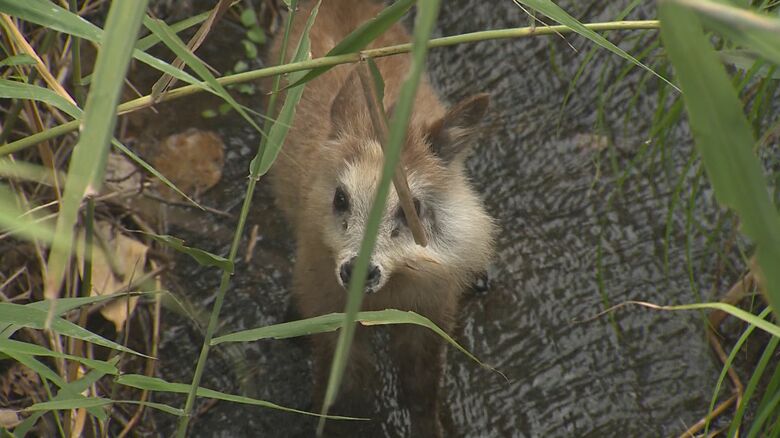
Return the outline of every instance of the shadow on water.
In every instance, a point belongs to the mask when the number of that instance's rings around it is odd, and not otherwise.
[[[663,313],[630,307],[617,311],[613,316],[582,322],[610,305],[634,298],[664,304],[698,301],[697,288],[706,299],[724,291],[737,275],[738,257],[723,271],[702,236],[689,242],[695,280],[691,284],[686,259],[685,210],[673,212],[667,276],[664,261],[667,216],[675,185],[692,151],[684,125],[674,130],[664,150],[655,147],[633,168],[630,164],[646,140],[657,105],[656,80],[642,81],[643,71],[636,69],[617,81],[624,62],[600,50],[582,76],[562,116],[559,112],[569,83],[591,45],[581,37],[571,36],[492,41],[433,50],[429,62],[431,79],[448,102],[485,90],[494,96],[487,128],[469,165],[472,178],[502,229],[488,293],[465,297],[456,338],[481,359],[506,373],[509,381],[478,367],[450,348],[445,382],[454,436],[666,436],[680,432],[702,417],[720,368],[709,352],[700,313]],[[245,263],[246,238],[221,318],[222,333],[282,322],[294,317],[289,310],[293,243],[280,212],[275,209],[267,185],[260,181],[247,228],[259,231],[252,259]],[[233,350],[214,348],[206,370],[203,386],[249,395],[296,408],[310,409],[309,353],[305,339],[247,343]],[[228,145],[223,180],[202,197],[203,203],[238,215],[249,162],[260,138],[234,115],[205,122],[196,113],[180,114],[177,109],[206,98],[200,97],[168,106],[177,116],[169,122],[184,129],[194,124],[217,130]],[[193,423],[192,436],[311,436],[313,421],[302,416],[219,402]],[[530,21],[512,2],[447,1],[439,21],[437,35],[525,25]],[[164,319],[160,374],[170,381],[189,382],[203,338],[190,320],[169,312]],[[186,239],[190,244],[226,255],[236,221],[181,208],[170,233]],[[203,310],[210,309],[219,280],[217,273],[178,256],[167,285]],[[609,21],[629,2],[566,2],[561,5],[583,21]],[[713,228],[719,214],[708,188],[698,194],[695,216],[705,230]],[[654,31],[611,33],[610,38],[625,48],[644,47],[658,37]],[[217,63],[234,44],[223,35],[204,48],[203,58]],[[612,95],[599,117],[600,88],[611,87]],[[403,423],[404,416],[388,408],[390,424]],[[165,435],[175,426],[172,420],[159,418]],[[648,7],[631,18],[650,18],[655,12]],[[623,124],[633,96],[639,93],[636,106]],[[627,168],[627,177],[620,188],[617,182]]]

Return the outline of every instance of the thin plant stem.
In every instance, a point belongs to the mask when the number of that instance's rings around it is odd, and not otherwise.
[[[197,396],[197,390],[200,385],[211,345],[211,341],[218,325],[219,317],[230,282],[231,272],[223,271],[214,305],[212,309],[191,385],[185,404],[184,412],[179,421],[176,434],[177,438],[185,438],[188,425],[191,418]],[[232,265],[236,258],[248,215],[258,178],[251,177],[249,180],[240,215],[229,253],[228,259]],[[284,62],[286,54],[286,48],[298,0],[292,0],[285,29],[280,56],[280,64]],[[267,113],[272,114],[276,103],[276,99],[280,85],[280,74],[274,80],[273,88],[274,92],[269,100]],[[264,149],[267,137],[263,136],[259,146],[259,152]],[[266,119],[266,133],[270,128],[270,119]]]
[[[251,81],[262,78],[319,67],[355,63],[367,58],[377,58],[407,53],[412,49],[409,43],[368,50],[358,53],[324,57],[269,67],[216,78],[220,84],[227,85]],[[518,38],[536,36],[553,35],[573,32],[569,27],[558,25],[559,26],[513,28],[476,32],[429,40],[428,48],[435,48],[498,39]],[[32,135],[0,147],[0,156],[16,152],[45,140],[74,131],[78,128],[80,121],[74,120],[43,132]],[[588,28],[596,31],[658,29],[658,20],[640,20],[638,21],[622,21],[584,24]],[[152,106],[155,102],[150,94],[124,103],[118,106],[118,113],[121,115]],[[172,100],[205,91],[201,86],[188,85],[170,90],[160,101]]]
[[[82,71],[80,50],[81,44],[81,39],[75,36],[71,36],[71,47],[72,69],[71,78],[73,89],[74,97],[80,108],[84,103],[84,89],[82,83]],[[78,14],[78,0],[69,0],[69,9],[73,14]]]

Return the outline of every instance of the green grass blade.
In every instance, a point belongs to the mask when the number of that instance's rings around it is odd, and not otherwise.
[[[85,297],[61,298],[49,301],[39,301],[23,305],[24,307],[35,309],[41,311],[47,311],[53,306],[55,315],[59,316],[65,313],[83,306],[100,302],[129,297],[156,294],[160,292],[153,291],[151,292],[140,292],[118,293]],[[2,320],[0,323],[0,338],[8,338],[19,327]]]
[[[79,396],[77,397],[36,403],[24,409],[27,412],[76,409],[81,408],[90,408],[106,406],[112,403],[112,400],[103,398]]]
[[[756,327],[755,325],[750,324],[744,331],[731,350],[723,366],[715,386],[713,392],[708,410],[708,414],[704,417],[706,418],[704,430],[704,435],[708,437],[710,422],[715,405],[722,385],[726,378],[729,369],[731,369],[733,363],[738,353],[751,334],[752,334]],[[763,319],[770,313],[771,309],[768,307],[757,316]],[[743,405],[746,402],[742,401]]]
[[[588,28],[550,0],[512,0],[516,3],[520,3],[543,14],[557,22],[570,28],[575,32],[590,40],[596,44],[604,48],[641,68],[642,68],[653,74],[672,87],[677,89],[677,87],[652,69],[618,47],[599,34]]]
[[[210,344],[215,345],[230,342],[248,342],[266,339],[283,339],[339,330],[344,322],[344,313],[333,313],[325,315],[253,329],[245,330],[214,338]],[[493,368],[483,363],[427,318],[414,312],[390,309],[379,311],[371,311],[359,312],[356,316],[356,321],[365,326],[401,324],[411,324],[425,327],[434,332],[471,359],[482,366],[492,370]]]
[[[178,34],[182,31],[190,28],[201,23],[207,19],[211,14],[210,10],[197,15],[184,19],[176,23],[169,25],[170,30]],[[137,49],[145,52],[150,48],[161,42],[160,38],[155,34],[151,34],[138,40],[135,47]]]
[[[759,408],[755,418],[746,436],[748,438],[755,438],[761,436],[767,436],[761,433],[762,429],[764,425],[770,418],[776,410],[779,405],[780,407],[780,392],[776,392],[768,401],[768,402]]]
[[[10,98],[27,99],[43,102],[53,106],[63,111],[75,119],[80,119],[83,113],[81,109],[66,100],[56,93],[48,89],[15,81],[0,79],[0,97]],[[183,192],[177,187],[167,178],[117,140],[112,138],[112,144],[139,165],[161,181],[188,201],[199,208],[204,209],[201,205]]]
[[[745,72],[748,72],[755,67],[755,64],[758,60],[757,55],[750,51],[737,49],[735,50],[730,50],[724,49],[717,52],[722,62],[733,66]],[[780,72],[776,71],[772,72],[768,65],[761,65],[755,73],[755,75],[762,77],[768,77],[774,79],[780,79]]]
[[[758,316],[731,305],[719,302],[711,302],[669,306],[661,306],[649,303],[637,301],[629,301],[617,306],[622,306],[626,304],[635,304],[650,308],[657,310],[684,311],[691,310],[714,309],[723,311],[756,327],[776,337],[780,337],[780,326],[772,323]]]
[[[384,102],[385,84],[380,71],[375,61],[371,58],[367,58],[366,61],[369,67],[372,77],[377,96],[377,101],[383,106]],[[382,112],[384,115],[384,108],[382,108]]]
[[[47,224],[32,220],[31,217],[23,217],[24,212],[18,209],[13,193],[9,190],[7,186],[0,184],[0,232],[6,233],[29,240],[38,240],[46,242],[52,242],[54,234],[52,227]]]
[[[87,98],[79,141],[74,149],[69,166],[68,177],[65,184],[61,209],[58,218],[51,252],[47,264],[48,271],[44,293],[47,298],[56,298],[59,294],[59,289],[71,251],[73,236],[73,230],[82,198],[88,195],[98,193],[104,177],[105,165],[116,121],[117,106],[126,71],[130,60],[137,34],[148,0],[138,0],[133,2],[120,2],[112,3],[108,14],[103,43],[96,60],[94,79]]]
[[[773,374],[768,384],[764,390],[764,393],[756,409],[756,412],[760,412],[766,409],[771,402],[774,395],[780,393],[780,366],[776,366]]]
[[[780,342],[780,337],[773,337],[766,346],[762,355],[754,369],[748,384],[745,389],[742,400],[735,413],[726,436],[731,437],[736,435],[743,418],[745,410],[760,382],[762,377]],[[771,385],[763,389],[769,393],[771,390]]]
[[[39,345],[7,339],[0,339],[0,351],[10,356],[20,354],[25,355],[51,357],[73,360],[83,364],[91,368],[107,374],[117,374],[118,370],[114,365],[108,362],[60,353],[53,351]]]
[[[64,319],[54,316],[47,320],[47,310],[49,310],[55,309],[55,304],[47,302],[50,308],[46,310],[40,309],[27,305],[23,305],[12,303],[0,303],[0,321],[6,324],[10,324],[28,328],[39,329],[49,328],[62,335],[92,343],[120,351],[122,351],[145,357],[147,356],[102,337],[78,325]],[[47,321],[50,325],[47,327]]]
[[[76,398],[91,385],[107,374],[96,370],[91,370],[84,377],[73,382],[66,383],[55,373],[48,367],[33,357],[28,355],[15,355],[13,358],[36,372],[43,377],[57,384],[60,388],[56,396],[52,397],[52,401]],[[38,411],[33,413],[14,429],[14,435],[18,437],[24,437],[35,425],[40,417],[46,413],[42,411]],[[86,410],[100,421],[105,421],[107,417],[105,410],[98,408],[89,408]],[[118,362],[119,357],[116,357],[108,362],[114,365]]]
[[[770,15],[762,14],[725,4],[712,1],[690,0],[674,0],[675,3],[682,5],[694,11],[704,20],[705,25],[755,53],[764,57],[777,65],[780,65],[780,19]]]
[[[47,168],[42,166],[22,161],[13,161],[9,159],[0,158],[0,178],[12,180],[17,180],[30,181],[51,186],[53,183],[51,171]]]
[[[21,54],[19,55],[14,55],[3,59],[0,63],[0,67],[16,66],[23,65],[33,65],[37,62],[30,56],[26,54]]]
[[[740,216],[742,231],[756,243],[756,255],[766,281],[766,288],[772,308],[776,311],[780,308],[780,270],[775,268],[780,265],[780,220],[766,190],[767,186],[759,160],[751,153],[755,142],[751,129],[742,110],[742,105],[730,80],[703,32],[696,16],[685,8],[667,1],[659,5],[664,45],[679,79],[689,117],[689,122],[699,151],[718,200],[735,211]]]
[[[142,375],[132,374],[123,374],[117,379],[117,383],[122,385],[140,389],[158,392],[168,392],[186,394],[190,389],[190,385],[181,383],[171,383],[159,378],[150,377]],[[310,412],[287,407],[262,400],[241,396],[229,394],[201,387],[198,387],[197,392],[198,396],[220,400],[252,405],[295,413],[313,416],[319,416],[318,414]],[[357,420],[359,418],[330,416],[329,418],[336,419],[342,419]]]
[[[264,134],[261,128],[244,109],[216,79],[203,62],[198,58],[191,51],[175,32],[174,32],[161,20],[144,17],[144,26],[159,37],[168,48],[207,83],[214,93],[225,101],[235,110],[252,126],[260,133]]]
[[[81,110],[70,102],[55,92],[49,89],[16,81],[4,79],[0,79],[0,97],[4,98],[33,100],[43,102],[61,110],[74,118],[79,118],[81,114]]]
[[[390,6],[381,11],[376,17],[368,21],[356,29],[348,35],[324,56],[336,56],[356,52],[364,48],[398,21],[402,18],[414,2],[413,0],[398,0]],[[287,88],[295,87],[311,80],[329,70],[333,66],[322,66],[311,70],[306,74],[290,85]]]
[[[66,9],[59,6],[55,3],[45,0],[0,0],[0,11],[19,18],[45,27],[49,29],[65,33],[97,43],[102,44],[105,32],[98,27]],[[169,64],[138,49],[132,51],[134,57],[140,61],[154,68],[171,75],[187,83],[201,87],[206,88],[204,84],[182,70],[175,68]],[[137,1],[126,6],[136,5],[141,6]],[[141,0],[145,9],[146,0]],[[135,35],[134,31],[125,35]]]
[[[131,400],[113,400],[105,398],[78,396],[67,399],[61,399],[44,402],[40,402],[32,405],[24,410],[26,412],[45,412],[53,410],[66,410],[82,408],[98,408],[114,404],[128,404],[141,405],[152,408],[177,416],[181,416],[183,411],[168,405],[160,403]]]
[[[348,353],[354,336],[356,316],[361,306],[367,274],[369,260],[377,239],[377,235],[395,169],[399,161],[401,149],[406,137],[414,100],[420,80],[424,71],[429,39],[437,18],[440,4],[438,0],[419,1],[412,45],[412,61],[409,73],[401,87],[389,128],[387,144],[384,148],[384,164],[380,181],[367,220],[363,238],[348,289],[348,296],[343,325],[334,354],[322,410],[325,414],[334,401],[346,366]],[[321,420],[317,431],[322,432],[324,428],[324,420]]]
[[[281,109],[264,142],[264,147],[258,149],[258,153],[250,163],[250,177],[256,179],[265,174],[271,167],[283,145],[296,111],[296,107],[302,96],[305,87],[303,85],[288,91]],[[312,10],[308,18],[291,62],[298,62],[310,59],[310,44],[309,33],[318,13],[319,1]],[[306,71],[290,73],[289,82],[294,82],[306,75]]]
[[[198,263],[203,266],[211,266],[219,268],[230,273],[234,273],[234,266],[231,261],[223,257],[208,252],[201,249],[184,245],[184,240],[168,235],[159,235],[143,232],[138,232],[147,236],[175,250],[190,256]]]

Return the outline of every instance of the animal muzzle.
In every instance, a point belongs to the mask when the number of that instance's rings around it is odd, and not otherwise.
[[[370,261],[364,290],[367,293],[373,293],[377,291],[381,281],[382,273],[380,267]],[[338,276],[342,285],[347,290],[354,270],[354,267],[357,257],[353,257],[345,262],[339,267]]]

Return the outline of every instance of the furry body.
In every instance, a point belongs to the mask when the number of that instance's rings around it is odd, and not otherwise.
[[[460,294],[486,266],[491,256],[495,226],[470,186],[463,165],[488,102],[484,94],[465,100],[447,111],[425,78],[419,88],[407,139],[401,159],[430,244],[426,247],[417,246],[402,216],[395,191],[391,189],[371,264],[377,278],[363,300],[363,310],[409,309],[427,317],[448,333],[453,329]],[[278,205],[290,220],[297,243],[293,290],[295,302],[302,317],[311,317],[344,310],[346,297],[344,272],[358,251],[367,215],[381,174],[383,155],[373,132],[366,103],[353,66],[343,64],[307,84],[285,144],[270,173]],[[437,407],[443,358],[443,341],[422,327],[393,326],[391,352],[398,365],[402,394],[411,412],[413,436],[442,436]],[[324,0],[310,34],[312,57],[321,57],[350,32],[382,10],[382,5],[360,0]],[[371,396],[374,352],[364,329],[358,327],[339,401],[346,412],[333,408],[335,414],[359,414],[348,409],[362,407]],[[315,402],[322,402],[337,333],[313,336]],[[376,60],[385,82],[385,109],[393,106],[410,64],[410,57],[402,55]],[[377,47],[409,42],[409,35],[401,25],[395,25],[371,45]],[[298,40],[311,5],[304,5],[297,14],[287,53],[291,53]],[[271,59],[278,59],[280,41],[276,43]]]

